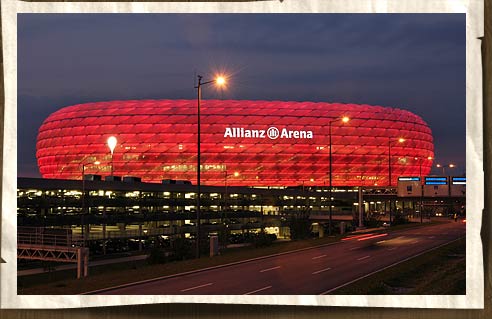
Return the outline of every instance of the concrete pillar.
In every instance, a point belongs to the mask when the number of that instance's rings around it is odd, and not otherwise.
[[[84,268],[84,277],[87,277],[88,275],[88,266],[89,254],[89,250],[90,249],[87,248],[83,249],[84,253],[83,252],[84,258],[83,262]]]
[[[77,251],[77,279],[80,279],[82,275],[82,261],[83,263],[82,254],[82,248],[78,248]]]
[[[345,222],[340,222],[340,234],[343,234],[341,235],[345,234],[346,224]]]
[[[90,226],[89,224],[85,224],[84,229],[84,237],[87,242],[89,239],[90,230]]]
[[[324,236],[324,229],[323,224],[319,224],[318,229],[319,238],[323,238]]]
[[[359,216],[359,228],[363,228],[364,227],[363,220],[364,209],[363,204],[363,188],[361,187],[359,187],[358,192],[358,198]]]
[[[139,230],[138,234],[139,238],[139,251],[142,251],[142,234],[143,236],[142,231],[142,225],[140,222],[139,226]]]
[[[218,236],[213,235],[215,236],[210,236],[210,256],[212,257],[218,255],[219,251],[218,247]]]
[[[106,231],[106,224],[103,224],[102,228],[103,238],[103,255],[107,254],[106,253],[106,234],[107,236]]]

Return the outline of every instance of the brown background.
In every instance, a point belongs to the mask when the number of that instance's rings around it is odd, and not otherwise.
[[[491,165],[490,157],[492,148],[490,137],[492,133],[492,78],[492,0],[484,0],[485,24],[485,35],[483,39],[482,48],[484,84],[484,160],[485,182],[485,208],[483,214],[483,224],[481,234],[484,246],[485,284],[484,310],[457,310],[423,309],[362,308],[336,307],[269,306],[235,305],[187,304],[162,304],[60,310],[0,310],[0,319],[49,319],[75,319],[100,318],[104,319],[149,318],[239,318],[341,318],[347,319],[354,318],[402,318],[443,318],[447,319],[462,318],[492,318],[492,273],[491,264],[492,254],[490,244],[491,238],[492,218],[490,211],[492,200],[490,195]],[[3,80],[3,75],[0,79],[0,98],[1,104],[0,121],[1,125],[0,138],[3,142],[4,99]],[[0,50],[0,65],[3,71],[3,62],[2,51]],[[3,149],[0,149],[0,162],[3,158]],[[0,165],[0,175],[4,166]]]

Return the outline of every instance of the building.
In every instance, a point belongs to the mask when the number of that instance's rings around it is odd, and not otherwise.
[[[18,178],[17,193],[18,225],[22,227],[37,227],[69,229],[72,233],[80,235],[84,228],[86,240],[96,243],[102,240],[112,240],[115,248],[139,239],[175,236],[194,237],[196,230],[196,201],[197,189],[196,185],[182,184],[89,180],[72,180],[29,178]],[[234,186],[202,186],[201,223],[205,234],[218,232],[226,225],[232,235],[258,232],[261,228],[280,237],[289,236],[288,221],[289,217],[298,213],[309,212],[313,224],[326,225],[330,203],[328,187],[307,186],[303,187],[278,187],[274,188]],[[363,203],[364,219],[376,218],[382,221],[389,221],[390,212],[398,212],[415,221],[420,219],[420,209],[424,210],[425,218],[457,212],[464,215],[465,200],[464,193],[451,192],[445,196],[430,196],[422,197],[422,193],[414,194],[397,194],[396,188],[376,187],[365,187],[363,191]],[[333,219],[338,223],[343,221],[355,227],[358,216],[358,187],[341,186],[333,188]],[[450,177],[459,189],[467,183],[465,177]],[[410,181],[399,180],[399,189],[408,187]],[[319,228],[313,227],[314,232]]]
[[[377,106],[331,103],[261,101],[203,100],[201,108],[201,183],[205,185],[230,186],[328,186],[331,160],[332,185],[337,186],[375,186],[396,185],[397,176],[428,175],[432,166],[433,142],[431,130],[420,117],[405,110]],[[81,179],[83,168],[87,174],[111,175],[140,177],[144,182],[159,183],[163,180],[188,180],[196,184],[197,130],[196,100],[132,100],[89,103],[65,107],[50,115],[39,129],[36,154],[41,175],[45,178],[66,179]],[[112,155],[106,143],[109,136],[115,136],[118,142]],[[344,116],[351,118],[347,124],[341,121]]]

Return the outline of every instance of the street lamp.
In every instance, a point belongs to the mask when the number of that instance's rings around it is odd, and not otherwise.
[[[392,139],[390,136],[388,139],[388,163],[389,181],[389,185],[391,188],[392,184],[392,179],[391,162],[391,145]],[[399,143],[401,143],[405,142],[405,140],[404,138],[400,138],[396,141]]]
[[[422,168],[423,158],[420,158],[416,157],[413,159],[418,160],[419,160],[419,172],[421,188],[420,193],[420,218],[422,224],[423,222],[423,185],[422,172]],[[428,160],[432,160],[433,158],[432,156],[428,156],[427,159]]]
[[[446,165],[436,164],[437,169],[438,168],[442,168],[442,172],[443,176],[447,176],[446,175],[445,171]],[[457,165],[450,163],[452,164],[448,164],[447,167],[451,168],[455,168],[456,166]]]
[[[200,113],[201,91],[201,87],[206,84],[215,83],[219,86],[224,86],[226,82],[225,77],[221,76],[217,76],[214,80],[202,82],[202,75],[197,75],[198,80],[198,84],[193,88],[197,88],[197,196],[196,219],[196,254],[196,258],[200,258],[200,208],[201,186],[200,180],[201,166],[201,152],[200,145],[201,147],[200,138],[201,131],[200,122]]]
[[[344,116],[341,118],[333,119],[328,122],[329,124],[329,235],[331,235],[332,231],[332,123],[340,121],[343,123],[345,123],[349,122],[350,118],[346,116]]]
[[[82,209],[81,222],[82,232],[81,230],[83,241],[83,246],[85,247],[86,238],[85,233],[85,228],[84,215],[86,214],[85,195],[85,167],[89,165],[98,165],[101,163],[98,161],[94,161],[96,162],[81,163],[82,169]]]
[[[114,170],[113,159],[113,153],[117,143],[117,141],[116,137],[112,136],[110,136],[107,140],[108,147],[110,148],[111,156],[111,178],[113,175]]]
[[[389,180],[388,183],[389,187],[392,187],[392,179],[391,160],[391,145],[393,140],[392,137],[388,137],[388,176]],[[390,198],[389,203],[389,222],[391,225],[392,221],[392,202]],[[405,142],[405,139],[401,137],[397,140],[398,143],[402,143]]]

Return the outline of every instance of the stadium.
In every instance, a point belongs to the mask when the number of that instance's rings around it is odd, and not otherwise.
[[[333,186],[379,186],[396,185],[398,176],[427,175],[431,170],[434,151],[432,132],[428,126],[419,116],[402,109],[378,106],[316,102],[251,101],[231,100],[203,100],[201,106],[201,183],[205,185],[268,186],[329,185],[330,160]],[[140,177],[145,182],[160,182],[167,179],[196,181],[197,139],[197,100],[130,100],[88,103],[65,107],[50,115],[39,129],[36,154],[42,178],[81,179],[82,165],[86,174],[90,174]],[[106,143],[109,136],[117,137],[117,144],[112,155]]]

